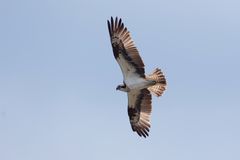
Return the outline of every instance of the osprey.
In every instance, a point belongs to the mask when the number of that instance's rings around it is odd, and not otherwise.
[[[115,18],[115,22],[112,16],[110,21],[107,21],[108,25],[109,34],[114,56],[120,67],[123,75],[123,84],[117,86],[116,90],[127,92],[128,100],[128,114],[130,121],[131,126],[133,131],[138,133],[137,134],[146,138],[150,134],[148,134],[150,126],[151,102],[151,93],[158,97],[162,95],[165,89],[167,83],[165,78],[163,74],[160,69],[156,68],[151,75],[145,75],[144,63],[143,62],[136,47],[135,46],[133,41],[131,38],[130,33],[124,25],[121,19]]]

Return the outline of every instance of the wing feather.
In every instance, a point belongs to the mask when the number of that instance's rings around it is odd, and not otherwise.
[[[146,137],[150,134],[148,134],[150,126],[150,116],[152,107],[151,106],[151,96],[150,92],[146,89],[141,89],[143,90],[133,91],[128,92],[128,113],[130,121],[131,126],[133,131],[136,132],[140,136]]]
[[[117,16],[114,20],[111,16],[111,20],[108,23],[108,28],[111,42],[115,59],[117,60],[123,73],[124,78],[130,77],[134,75],[135,77],[137,73],[139,77],[144,78],[145,78],[145,75],[144,64],[142,60],[136,47],[135,46],[133,41],[130,35],[130,33],[124,25],[121,18],[118,20]]]

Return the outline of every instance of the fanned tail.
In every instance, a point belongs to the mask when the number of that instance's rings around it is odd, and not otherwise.
[[[158,97],[161,96],[166,89],[167,82],[166,81],[165,77],[162,72],[159,68],[156,68],[153,72],[153,73],[148,76],[147,75],[147,79],[156,81],[156,84],[152,86],[148,87],[148,90],[156,96]]]

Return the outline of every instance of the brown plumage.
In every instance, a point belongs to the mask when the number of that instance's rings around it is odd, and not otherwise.
[[[159,68],[156,68],[153,72],[153,73],[147,76],[147,80],[148,79],[156,81],[156,84],[152,86],[148,87],[148,90],[156,96],[158,97],[161,96],[166,89],[167,82],[166,81],[165,77],[162,72]]]
[[[135,46],[133,41],[130,35],[130,33],[124,25],[124,24],[121,19],[118,20],[117,16],[114,23],[114,21],[112,17],[111,16],[111,21],[112,22],[108,21],[108,26],[110,37],[111,42],[115,59],[117,60],[118,59],[120,54],[124,57],[124,59],[130,62],[132,66],[134,66],[139,74],[143,77],[145,77],[144,63],[143,62],[136,47]]]
[[[114,56],[120,67],[124,78],[123,85],[120,85],[116,88],[122,91],[127,92],[128,98],[128,113],[131,126],[133,131],[137,133],[140,136],[146,137],[149,135],[150,123],[150,116],[152,108],[151,104],[152,100],[151,93],[157,96],[161,96],[166,86],[166,80],[161,70],[157,68],[153,73],[147,76],[145,74],[144,64],[141,58],[137,49],[134,44],[129,32],[122,22],[122,20],[116,17],[115,20],[111,16],[111,20],[107,22],[108,26],[109,34]]]
[[[143,89],[139,91],[130,91],[130,93],[128,95],[129,99],[128,106],[128,113],[130,121],[132,128],[133,131],[137,132],[139,136],[143,136],[144,137],[148,136],[148,134],[150,126],[150,116],[152,108],[151,105],[151,95],[148,89]]]

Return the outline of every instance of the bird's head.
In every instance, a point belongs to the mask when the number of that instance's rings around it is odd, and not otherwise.
[[[116,90],[120,90],[121,91],[127,92],[128,90],[126,86],[127,85],[118,85],[116,88]]]

